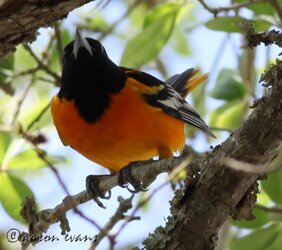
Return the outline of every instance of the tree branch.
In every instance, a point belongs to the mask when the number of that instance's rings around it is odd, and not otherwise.
[[[30,207],[34,207],[34,203],[30,197],[24,202],[21,214],[31,216],[24,216],[25,220],[29,223],[29,235],[40,235],[48,230],[49,226],[55,223],[59,222],[62,229],[62,234],[69,230],[66,214],[69,210],[74,209],[79,205],[91,200],[92,198],[86,190],[74,195],[70,195],[64,198],[61,204],[58,204],[55,208],[43,210],[39,212],[33,213],[28,212]],[[142,181],[145,187],[151,184],[159,174],[166,172],[170,172],[177,167],[184,161],[187,159],[188,153],[191,160],[189,163],[189,171],[193,172],[199,171],[198,167],[198,163],[200,155],[194,152],[194,154],[191,149],[186,148],[181,157],[166,159],[158,161],[150,161],[146,164],[143,162],[132,165],[132,176],[137,179]],[[102,192],[106,192],[118,185],[118,176],[110,176],[99,182],[99,187]]]
[[[40,27],[44,27],[52,25],[52,23],[67,16],[67,15],[71,10],[91,1],[92,0],[57,0],[59,1],[49,0],[42,1],[38,0],[30,1],[26,0],[16,1],[6,0],[0,7],[0,57],[2,57],[9,52],[14,51],[16,46],[21,43],[33,41],[37,31]]]
[[[251,0],[247,2],[238,3],[225,7],[221,7],[213,8],[208,5],[204,0],[198,0],[206,10],[213,14],[214,14],[215,18],[220,12],[227,12],[233,10],[233,11],[237,11],[242,8],[247,7],[256,3],[262,3],[269,2],[269,0]]]
[[[195,187],[188,196],[186,194],[186,202],[180,207],[171,207],[171,215],[165,228],[159,228],[144,242],[147,249],[191,249],[195,250],[202,249],[213,249],[216,244],[217,237],[216,236],[221,226],[228,217],[236,214],[236,208],[245,204],[252,204],[254,191],[249,188],[257,188],[256,182],[260,175],[259,173],[248,173],[244,171],[237,171],[219,162],[218,159],[224,158],[237,160],[239,162],[245,162],[253,167],[257,165],[261,167],[269,164],[277,155],[277,151],[282,141],[282,62],[278,60],[276,65],[272,66],[262,78],[266,82],[265,86],[269,87],[269,91],[257,104],[251,115],[242,123],[241,127],[234,132],[224,143],[214,149],[213,153],[201,161],[200,165],[203,170]]]

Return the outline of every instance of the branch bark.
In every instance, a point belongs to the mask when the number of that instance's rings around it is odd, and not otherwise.
[[[30,42],[34,40],[36,35],[36,31],[41,27],[44,27],[52,25],[52,23],[65,17],[71,10],[91,1],[91,0],[18,0],[6,0],[0,7],[0,57],[2,57],[6,54],[14,50],[17,45],[23,42]]]
[[[251,198],[247,193],[250,188],[255,186],[257,179],[261,176],[255,170],[252,174],[244,171],[237,171],[227,166],[220,163],[219,159],[225,158],[230,158],[253,165],[261,166],[269,164],[277,155],[277,151],[282,141],[282,62],[277,60],[277,65],[271,67],[269,71],[261,78],[266,82],[266,86],[269,87],[267,95],[258,101],[255,108],[252,113],[243,123],[240,128],[223,143],[214,149],[213,153],[203,160],[200,164],[203,170],[195,187],[188,197],[185,203],[179,208],[175,207],[171,209],[172,214],[165,228],[159,229],[145,241],[146,249],[191,249],[195,250],[202,249],[213,249],[216,244],[218,231],[226,219],[235,214],[237,205],[245,202],[245,199]],[[162,235],[160,238],[160,231]]]

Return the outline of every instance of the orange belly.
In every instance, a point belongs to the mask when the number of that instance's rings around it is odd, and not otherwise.
[[[92,123],[88,123],[80,117],[73,101],[61,100],[56,96],[52,99],[51,110],[53,119],[59,135],[63,143],[71,146],[77,151],[89,159],[113,171],[118,171],[125,166],[134,161],[138,161],[147,160],[155,156],[163,155],[168,157],[173,151],[180,150],[184,147],[185,136],[184,135],[184,122],[170,116],[162,112],[159,108],[155,108],[145,103],[140,95],[129,88],[125,86],[118,95],[113,96],[110,106],[98,122]]]

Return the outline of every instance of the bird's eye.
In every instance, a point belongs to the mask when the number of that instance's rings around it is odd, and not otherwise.
[[[101,43],[98,47],[98,51],[103,52],[105,52],[105,50],[102,44]]]

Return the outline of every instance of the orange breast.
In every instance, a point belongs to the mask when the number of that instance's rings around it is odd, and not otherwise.
[[[163,155],[170,156],[166,153],[183,149],[185,139],[184,132],[184,122],[176,119],[166,114],[159,109],[146,104],[140,95],[126,85],[120,93],[113,96],[110,106],[100,120],[92,124],[87,122],[80,117],[73,101],[61,100],[56,96],[52,100],[51,110],[54,122],[62,142],[72,147],[87,158],[113,171],[118,171],[123,167],[134,161],[148,160],[154,156]]]

